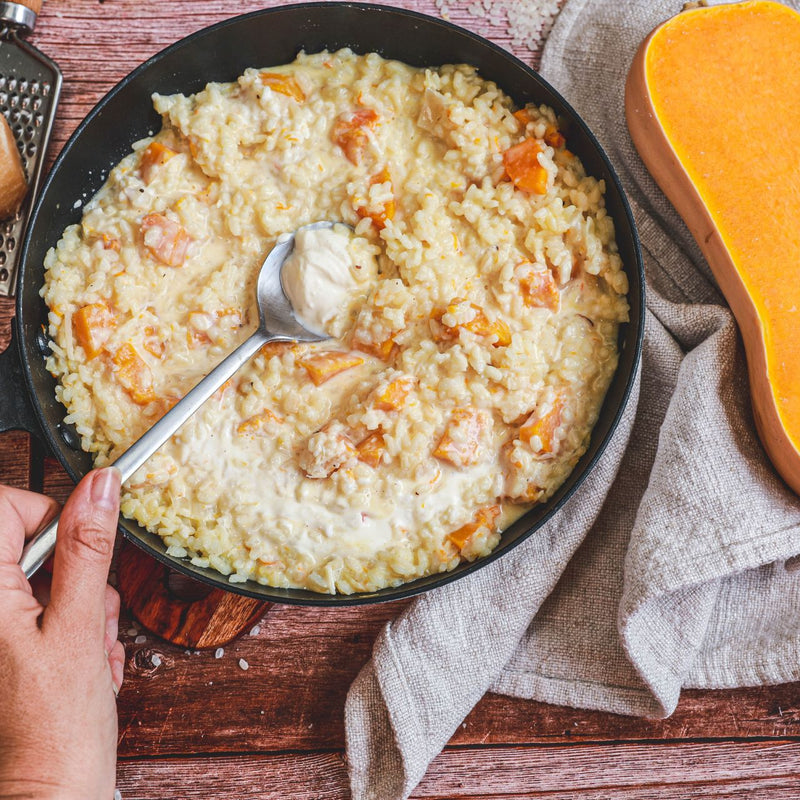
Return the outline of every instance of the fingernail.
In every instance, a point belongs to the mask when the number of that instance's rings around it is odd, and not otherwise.
[[[116,508],[119,502],[120,482],[120,474],[119,470],[113,467],[108,467],[97,471],[92,482],[90,494],[91,499],[96,506],[107,509],[112,510]]]

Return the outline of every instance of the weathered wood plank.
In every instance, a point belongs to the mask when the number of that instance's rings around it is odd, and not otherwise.
[[[65,502],[74,487],[74,484],[58,461],[50,455],[44,459],[44,487],[42,491],[62,503]]]
[[[29,434],[17,430],[0,434],[0,482],[18,488],[26,489],[30,488],[29,481],[32,450],[32,444]]]
[[[136,646],[132,636],[125,636],[129,657],[129,679],[120,696],[120,754],[128,756],[144,752],[154,755],[343,748],[343,708],[348,687],[371,654],[372,644],[382,626],[406,606],[406,600],[379,606],[330,610],[273,605],[254,636],[246,636],[226,646],[220,660],[210,650],[192,654],[153,639]],[[780,686],[715,692],[686,691],[675,714],[668,720],[657,721],[565,708],[490,694],[483,698],[455,734],[451,743],[461,745],[497,745],[538,743],[605,742],[617,740],[786,737],[800,735],[800,683]],[[153,669],[151,659],[157,652],[162,664]],[[246,673],[238,667],[240,657],[249,663]]]
[[[436,758],[412,797],[418,800],[469,800],[476,798],[552,800],[682,800],[688,797],[727,800],[796,798],[800,776],[800,745],[796,742],[765,743],[633,744],[570,747],[448,748]],[[118,772],[118,784],[124,799],[181,798],[235,797],[239,800],[314,800],[348,798],[345,763],[341,752],[314,754],[285,754],[212,758],[121,761]]]

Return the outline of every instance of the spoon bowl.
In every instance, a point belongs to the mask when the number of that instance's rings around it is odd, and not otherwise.
[[[259,315],[259,328],[223,360],[111,465],[120,470],[122,482],[126,481],[160,447],[242,366],[266,344],[275,341],[288,341],[316,342],[328,339],[328,335],[310,331],[299,320],[283,288],[281,277],[283,266],[293,250],[297,233],[309,229],[332,228],[337,222],[321,221],[304,226],[289,234],[282,235],[267,256],[260,269],[256,292]],[[52,553],[56,543],[59,515],[32,538],[24,548],[19,563],[26,576],[31,577]]]

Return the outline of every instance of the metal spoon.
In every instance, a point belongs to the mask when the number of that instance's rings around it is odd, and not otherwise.
[[[309,331],[297,320],[292,306],[282,288],[281,273],[284,263],[294,248],[295,236],[299,231],[333,227],[338,223],[325,221],[303,226],[293,233],[281,237],[265,259],[260,271],[257,286],[257,302],[259,310],[259,328],[220,363],[151,428],[111,465],[119,469],[123,483],[190,418],[216,390],[221,386],[266,343],[277,341],[294,341],[313,342],[327,339],[327,335]],[[19,563],[27,577],[31,577],[52,553],[55,547],[59,517],[55,518],[26,544]]]

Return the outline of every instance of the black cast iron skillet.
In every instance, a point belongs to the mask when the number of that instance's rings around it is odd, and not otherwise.
[[[0,359],[0,431],[21,427],[43,438],[75,481],[92,468],[89,456],[80,450],[77,434],[62,422],[66,411],[54,398],[55,381],[44,367],[46,308],[38,295],[43,282],[43,259],[67,225],[78,222],[82,213],[75,201],[88,199],[100,188],[109,169],[130,151],[132,143],[160,129],[160,119],[151,106],[151,93],[197,92],[209,81],[233,81],[248,67],[267,67],[291,62],[302,48],[308,52],[349,47],[358,53],[374,52],[418,67],[464,62],[476,66],[484,78],[493,80],[520,105],[530,101],[547,104],[567,120],[568,147],[581,157],[589,173],[605,180],[607,205],[616,225],[617,240],[630,283],[630,321],[620,331],[620,364],[608,393],[589,448],[569,478],[550,501],[533,509],[503,533],[501,541],[491,556],[446,572],[369,594],[327,596],[303,590],[274,589],[254,583],[231,584],[219,574],[167,555],[162,540],[129,520],[120,520],[122,534],[169,566],[208,584],[268,601],[329,606],[376,602],[409,596],[459,578],[494,560],[527,538],[563,506],[601,456],[629,396],[640,352],[643,329],[643,271],[637,235],[619,180],[594,136],[566,101],[533,70],[496,45],[444,21],[399,9],[354,3],[305,3],[240,16],[213,26],[185,38],[144,63],[103,98],[69,140],[52,169],[33,212],[23,247],[13,342]]]

